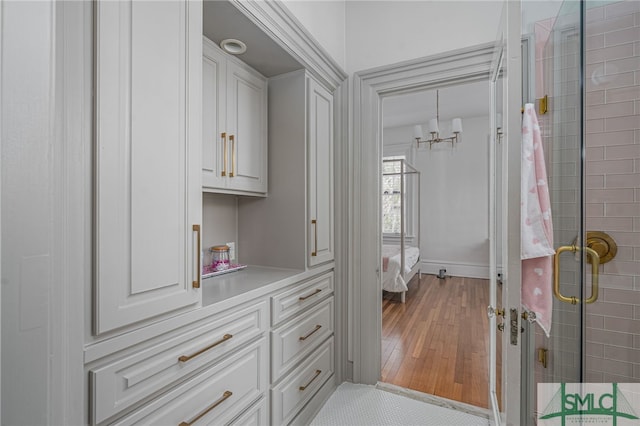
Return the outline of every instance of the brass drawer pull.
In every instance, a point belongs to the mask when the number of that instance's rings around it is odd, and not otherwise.
[[[229,173],[229,177],[234,177],[235,175],[236,154],[236,147],[235,136],[230,134],[229,138],[231,145],[232,158],[231,161],[231,172]]]
[[[313,377],[306,385],[302,386],[299,387],[299,390],[302,391],[306,390],[316,378],[320,375],[322,371],[321,370],[317,370],[316,369],[315,374]]]
[[[317,221],[318,220],[314,219],[310,221],[314,227],[314,251],[312,251],[311,256],[313,256],[313,257],[317,256],[317,249],[318,245],[317,240],[318,233],[317,228]]]
[[[209,407],[199,414],[193,419],[189,422],[182,422],[178,425],[180,426],[190,426],[192,425],[201,418],[209,412],[215,408],[234,394],[230,391],[225,391],[222,397],[215,402]]]
[[[316,289],[314,292],[306,296],[299,297],[299,301],[303,301],[313,296],[322,291],[322,289]]]
[[[310,332],[307,335],[299,337],[299,340],[302,341],[306,340],[308,338],[322,328],[322,326],[320,325],[316,325],[316,327]]]
[[[191,355],[184,355],[179,357],[178,360],[181,362],[185,362],[205,352],[226,341],[232,338],[234,336],[230,334],[225,334],[221,339],[206,347]]]
[[[221,176],[226,176],[227,162],[227,136],[226,132],[222,132],[221,135],[223,142],[223,170],[222,168]]]
[[[197,260],[197,268],[195,276],[191,286],[194,288],[199,288],[201,279],[201,255],[200,257],[201,249],[201,229],[199,224],[194,224],[192,227],[193,232],[197,232],[197,252],[194,254]]]

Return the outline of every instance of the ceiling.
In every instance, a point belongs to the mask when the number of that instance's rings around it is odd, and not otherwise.
[[[239,39],[247,45],[246,53],[236,56],[241,60],[258,71],[266,77],[270,77],[304,68],[279,45],[269,37],[257,26],[230,3],[226,1],[209,0],[204,2],[203,11],[203,34],[217,44],[228,38]]]
[[[450,120],[455,117],[464,118],[483,116],[488,116],[490,103],[489,94],[489,81],[471,83],[447,87],[439,89],[439,108],[441,121]],[[436,118],[436,89],[416,93],[406,94],[385,98],[383,102],[383,124],[384,128],[405,126],[419,124],[426,124],[430,118]]]

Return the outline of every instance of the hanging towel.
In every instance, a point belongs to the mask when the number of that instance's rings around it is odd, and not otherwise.
[[[551,328],[552,300],[553,256],[555,252],[553,245],[553,232],[549,193],[542,140],[538,121],[533,104],[526,104],[523,116],[522,131],[521,230],[522,288],[522,304],[525,309],[536,314],[536,321],[548,336]]]

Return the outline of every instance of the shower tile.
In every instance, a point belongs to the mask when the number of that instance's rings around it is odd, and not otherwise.
[[[629,382],[631,377],[632,377],[632,374],[627,375],[623,375],[607,373],[605,372],[603,375],[603,382],[608,383],[625,383]],[[631,363],[631,368],[632,370],[633,366]]]
[[[597,315],[599,314],[604,316],[630,319],[634,319],[634,309],[633,305],[627,304],[617,304],[606,302],[597,301],[597,302],[588,307],[590,313]]]
[[[634,282],[633,277],[620,275],[605,275],[604,273],[600,275],[600,285],[601,289],[609,288],[614,289],[632,290],[634,287]]]
[[[605,118],[605,127],[606,131],[629,130],[633,130],[637,129],[640,125],[640,120],[639,116],[635,115],[630,115],[625,117]],[[589,130],[589,121],[587,121],[587,132],[591,132]],[[591,120],[594,121],[599,121],[597,120]]]
[[[627,43],[638,41],[640,38],[640,27],[633,27],[616,31],[612,31],[604,34],[604,46],[610,46]],[[592,36],[595,37],[600,37],[598,36]]]
[[[606,148],[606,160],[620,159],[640,158],[640,144],[632,144],[630,145],[626,145],[610,146]]]
[[[634,173],[632,174],[610,175],[607,176],[605,181],[606,185],[606,188],[635,188],[640,187],[640,173]],[[630,227],[626,229],[631,229]]]
[[[586,149],[586,157],[590,160],[588,161],[603,160],[604,158],[604,147],[590,147]]]
[[[628,362],[633,362],[637,363],[640,362],[640,350],[619,347],[613,346],[604,346],[604,357],[608,359],[619,361]]]
[[[640,292],[631,290],[624,290],[604,289],[604,299],[608,302],[615,303],[636,305],[640,304]]]
[[[622,261],[633,261],[635,260],[634,255],[634,247],[618,246],[618,250],[616,255],[616,259]],[[591,227],[587,225],[588,230],[589,229],[593,229]],[[589,223],[587,219],[587,224]]]
[[[634,343],[633,347],[636,349],[640,349],[640,335],[634,335]]]
[[[586,314],[586,327],[590,328],[599,329],[604,329],[604,317],[597,315]]]
[[[599,344],[591,343],[586,345],[586,349],[585,352],[587,356],[590,356],[596,358],[603,358],[604,356],[604,344]]]
[[[613,217],[632,217],[640,215],[640,203],[610,203],[606,204],[605,211],[606,216]],[[586,216],[589,216],[588,212]]]
[[[634,250],[634,260],[639,261],[640,261],[640,247],[635,247]]]
[[[640,307],[639,305],[635,305],[637,306],[634,306],[634,319],[636,320],[640,320]]]
[[[588,221],[589,227],[600,230],[605,231],[626,231],[632,229],[633,225],[632,218],[620,217],[603,217],[601,218],[589,218]]]
[[[604,120],[602,119],[594,119],[592,120],[586,120],[586,129],[587,133],[592,133],[603,132],[604,130]]]
[[[634,347],[634,335],[629,333],[625,333],[603,330],[587,328],[586,335],[587,342],[601,343],[616,346],[632,348]]]
[[[587,218],[594,217],[600,217],[604,216],[605,206],[603,203],[592,203],[590,204],[586,204],[586,212]],[[589,181],[589,179],[591,176],[587,176],[587,185]],[[599,176],[592,176],[594,177],[598,177]]]
[[[587,108],[586,115],[587,119],[595,119],[615,117],[621,117],[634,115],[634,105],[633,101],[619,102],[613,102],[607,101],[607,103],[603,105],[595,105]]]
[[[640,42],[635,42],[634,45],[634,55],[638,56],[639,54],[640,56]],[[639,13],[637,19],[640,20],[640,15]]]
[[[601,7],[595,7],[587,9],[586,14],[586,22],[592,23],[593,22],[603,20],[605,16],[604,10],[604,6],[599,6]]]
[[[640,320],[624,319],[620,318],[604,317],[604,329],[607,330],[622,332],[628,332],[634,334],[640,334]]]
[[[613,88],[605,90],[606,96],[606,102],[618,102],[625,101],[636,100],[640,99],[640,86],[632,86],[634,87],[617,88]]]
[[[586,371],[585,377],[586,377],[587,382],[594,383],[601,383],[604,381],[603,378],[603,374],[602,372],[590,371]]]
[[[586,39],[586,49],[589,50],[596,49],[604,47],[605,40],[604,35],[605,34],[601,34],[599,35],[591,36],[587,36]]]
[[[586,81],[585,79],[587,91],[607,89],[609,88],[628,87],[632,87],[635,85],[636,77],[634,72],[629,72],[617,74],[614,76],[603,76],[604,68],[600,74],[587,76]]]
[[[640,275],[640,263],[636,262],[627,262],[614,260],[603,266],[606,273],[608,273],[623,275]]]
[[[634,201],[634,191],[631,189],[605,189],[603,190],[593,190],[587,191],[586,198],[586,203],[609,202],[619,202],[626,203]],[[621,167],[626,165],[627,163],[623,161],[604,161],[601,163],[608,163],[607,166],[611,167],[612,163],[619,163]],[[633,163],[630,159],[629,162],[632,167]]]
[[[612,60],[605,62],[605,74],[610,75],[622,73],[626,72],[637,71],[640,67],[640,57],[628,57],[628,58]]]
[[[633,144],[635,136],[634,134],[634,130],[627,130],[623,131],[613,132],[590,134],[586,134],[586,146],[597,146],[620,145]]]
[[[613,239],[620,245],[629,246],[636,246],[640,245],[639,240],[640,242],[640,232],[611,232],[610,234]]]
[[[586,94],[586,104],[587,106],[604,104],[605,100],[605,92],[604,90],[600,90],[598,91],[594,91]]]
[[[599,20],[591,22],[586,26],[585,33],[587,36],[591,36],[599,34],[618,30],[635,26],[635,18],[633,14],[625,14],[622,16],[613,17],[610,19],[603,20]]]
[[[586,188],[589,189],[600,189],[604,188],[604,176],[602,175],[587,175],[586,178]]]
[[[640,11],[640,2],[635,1],[622,1],[613,3],[605,6],[605,18],[607,19],[624,15],[633,14]]]

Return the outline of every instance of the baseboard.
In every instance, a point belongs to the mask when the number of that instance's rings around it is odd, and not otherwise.
[[[487,279],[489,278],[489,265],[470,263],[463,263],[446,261],[430,260],[421,260],[421,273],[426,274],[432,274],[437,275],[440,269],[446,269],[445,276],[450,276],[474,278]]]
[[[323,385],[307,404],[292,421],[289,425],[294,426],[306,426],[312,421],[329,398],[333,393],[337,387],[335,375],[332,375]]]

